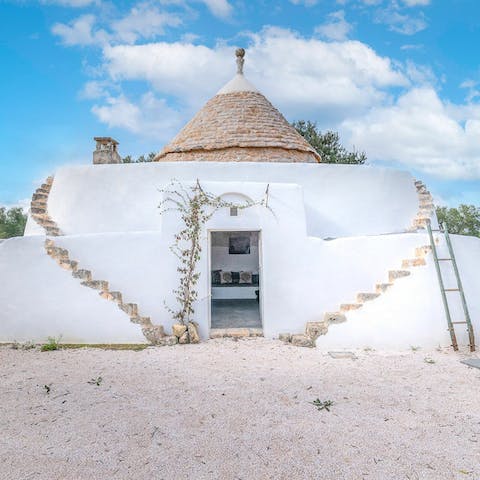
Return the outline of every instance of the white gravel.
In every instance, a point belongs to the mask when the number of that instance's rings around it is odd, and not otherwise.
[[[358,359],[333,359],[324,352],[287,346],[277,341],[254,339],[241,341],[217,340],[198,345],[152,348],[137,352],[88,349],[47,352],[0,349],[0,479],[28,479],[196,479],[480,479],[480,370],[467,367],[458,361],[466,356],[448,351],[389,353],[357,352]],[[331,411],[319,411],[310,402],[316,399],[334,401]],[[87,382],[99,376],[104,379],[99,386]],[[426,356],[436,363],[425,363]],[[50,385],[50,394],[43,386]]]

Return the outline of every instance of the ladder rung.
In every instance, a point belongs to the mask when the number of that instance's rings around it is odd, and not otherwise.
[[[458,288],[456,289],[444,289],[445,292],[456,291],[460,291]]]
[[[453,324],[467,324],[467,322],[465,321],[461,321],[463,322],[450,322]]]
[[[438,261],[452,261],[452,258],[438,258]]]

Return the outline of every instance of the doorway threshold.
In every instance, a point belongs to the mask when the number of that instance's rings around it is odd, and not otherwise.
[[[259,328],[212,328],[210,331],[210,339],[219,338],[233,338],[256,337],[263,337],[263,329]]]

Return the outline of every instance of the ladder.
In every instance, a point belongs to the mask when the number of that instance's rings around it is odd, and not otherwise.
[[[458,345],[455,332],[455,325],[466,325],[469,338],[469,346],[471,352],[475,351],[475,341],[473,329],[469,313],[459,272],[452,245],[446,225],[440,225],[440,230],[432,230],[430,220],[427,220],[427,227],[436,270],[446,316],[448,327],[452,342],[453,350],[458,351]],[[447,294],[450,292],[459,292],[462,304],[464,315],[464,321],[452,321]],[[457,288],[445,288],[440,263],[444,261],[451,262],[456,278]],[[449,254],[449,258],[439,258],[436,245],[433,236],[433,231],[443,233],[444,235]]]

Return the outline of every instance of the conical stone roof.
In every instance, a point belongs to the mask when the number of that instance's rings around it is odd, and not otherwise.
[[[243,56],[242,54],[237,75],[218,92],[156,157],[155,161],[246,161],[269,162],[321,162],[320,157],[310,144],[289,124],[283,116],[242,74]]]

